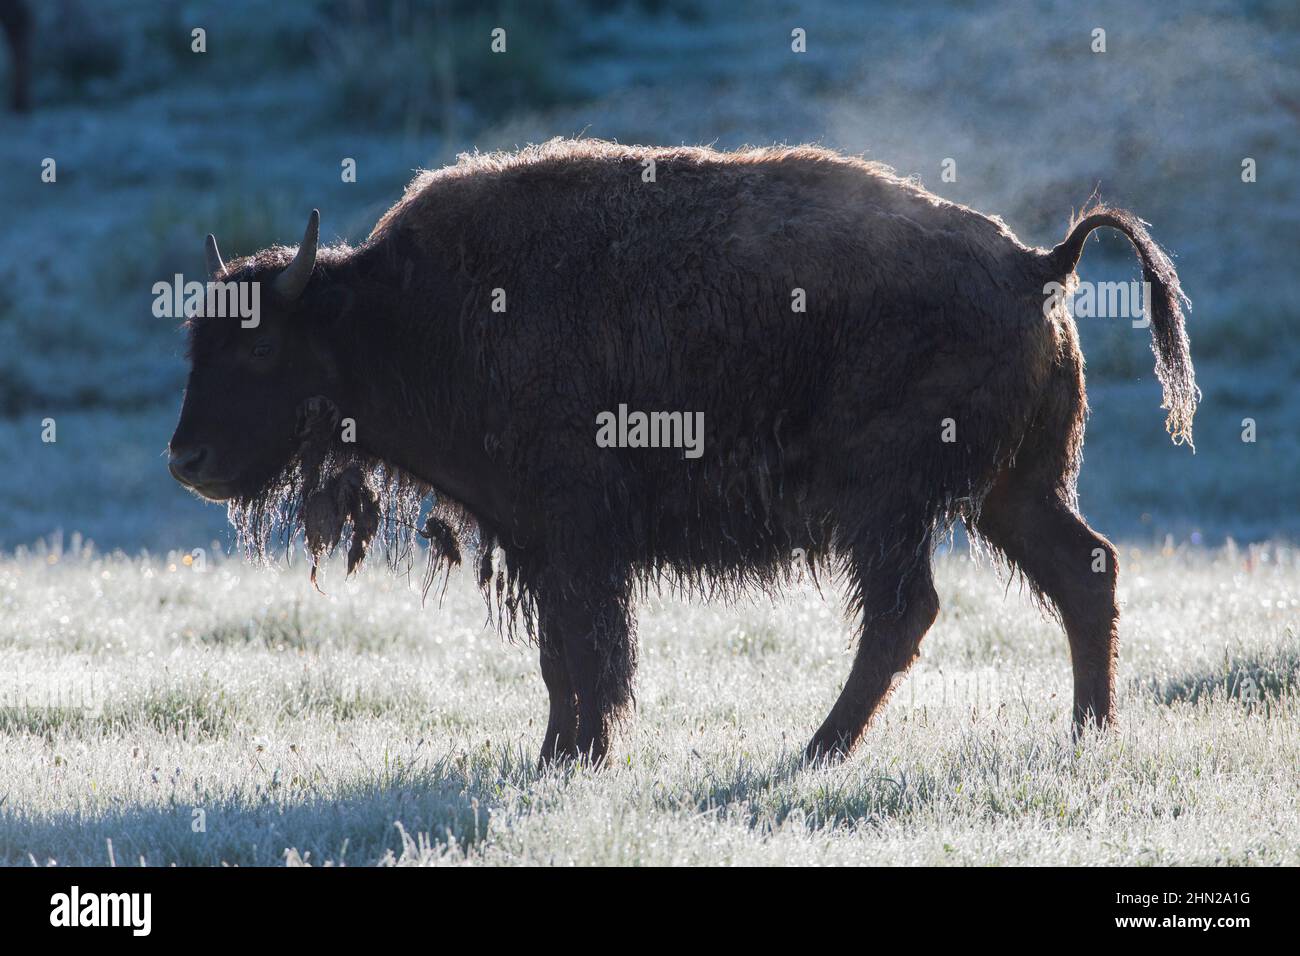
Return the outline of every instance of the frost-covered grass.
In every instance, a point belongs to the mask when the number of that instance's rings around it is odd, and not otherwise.
[[[0,559],[0,836],[0,862],[122,864],[618,863],[1298,864],[1300,853],[1300,555],[1284,547],[1156,552],[1124,547],[1121,719],[1116,734],[1074,745],[1068,733],[1069,671],[1064,636],[990,569],[961,554],[940,559],[941,614],[916,667],[854,757],[835,769],[803,770],[798,754],[847,674],[849,638],[834,600],[803,589],[780,601],[727,607],[654,600],[640,615],[643,658],[636,716],[617,741],[613,767],[537,773],[534,763],[546,707],[534,651],[484,629],[484,609],[465,572],[453,576],[442,607],[424,607],[406,581],[375,566],[348,582],[331,566],[317,595],[302,566],[262,571],[218,556],[201,573],[174,556],[126,558],[45,549]]]
[[[486,57],[478,14],[436,36],[399,18],[352,25],[336,5],[230,0],[224,14],[107,0],[98,19],[41,9],[35,113],[0,121],[0,695],[0,862],[108,862],[193,863],[352,862],[1298,862],[1297,558],[1286,548],[1150,553],[1151,542],[1300,537],[1300,408],[1294,239],[1300,220],[1296,5],[1277,0],[1236,7],[1211,0],[1146,10],[1129,3],[858,5],[829,0],[737,6],[724,0],[648,0],[607,15],[575,0],[508,17],[511,57]],[[1092,190],[1149,218],[1195,303],[1188,326],[1203,391],[1195,456],[1164,441],[1146,331],[1112,320],[1081,320],[1093,412],[1080,491],[1096,527],[1148,550],[1125,547],[1122,720],[1117,735],[1073,746],[1066,725],[1070,691],[1064,636],[985,568],[951,556],[941,563],[942,615],[911,678],[853,760],[836,770],[800,770],[796,758],[847,674],[849,637],[833,605],[802,591],[778,605],[646,607],[640,707],[608,771],[535,772],[546,702],[532,651],[483,630],[484,607],[459,577],[440,612],[376,568],[350,583],[326,576],[327,599],[308,589],[305,570],[259,571],[219,556],[228,536],[221,508],[202,508],[168,478],[161,454],[175,421],[185,369],[175,322],[150,315],[153,283],[202,273],[202,235],[213,230],[228,257],[299,237],[307,210],[321,207],[327,239],[360,240],[418,167],[440,166],[464,148],[502,148],[582,132],[627,142],[740,144],[814,141],[890,163],[946,197],[1004,217],[1026,242],[1051,245]],[[59,530],[84,532],[105,548],[209,551],[204,573],[168,560],[14,548]],[[1131,249],[1112,238],[1089,243],[1082,278],[1128,282],[1137,272]],[[436,55],[445,32],[457,49],[453,116],[443,115]],[[96,715],[47,705],[80,691],[102,706]],[[189,29],[207,24],[209,53],[189,53]],[[794,26],[807,29],[808,53],[788,51]],[[58,160],[57,183],[39,182],[42,158]],[[1094,28],[1107,29],[1108,53],[1089,52]],[[1240,182],[1245,156],[1258,161],[1258,182]],[[357,160],[357,182],[341,182],[341,158]],[[1257,441],[1241,442],[1242,419],[1256,421]],[[45,418],[56,420],[58,442],[42,442]],[[938,177],[946,158],[957,162],[955,183]]]

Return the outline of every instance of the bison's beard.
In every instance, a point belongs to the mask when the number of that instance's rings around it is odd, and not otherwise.
[[[311,562],[313,584],[319,562],[345,545],[349,575],[358,568],[377,541],[392,568],[409,572],[419,551],[418,540],[424,536],[429,542],[424,588],[427,592],[440,565],[448,569],[461,560],[460,536],[469,534],[477,541],[477,531],[471,518],[455,503],[438,499],[430,487],[407,473],[369,455],[339,438],[337,406],[320,396],[304,402],[298,413],[297,450],[283,468],[253,493],[234,497],[228,504],[228,516],[247,557],[260,562],[272,561],[281,550],[287,557],[300,539]],[[422,525],[419,519],[426,499],[431,499],[431,510]]]

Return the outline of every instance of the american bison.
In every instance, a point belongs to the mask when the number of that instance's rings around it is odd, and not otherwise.
[[[812,760],[847,755],[910,662],[940,608],[930,572],[934,542],[957,521],[1021,572],[1061,618],[1072,650],[1075,728],[1112,719],[1117,648],[1116,550],[1079,517],[1075,492],[1087,407],[1076,325],[1050,284],[1069,286],[1088,233],[1105,225],[1129,237],[1149,286],[1153,349],[1174,442],[1189,442],[1197,397],[1176,271],[1137,218],[1117,208],[1091,208],[1053,250],[1025,247],[1002,222],[940,198],[878,165],[811,147],[742,150],[628,147],[594,140],[558,140],[517,152],[462,156],[455,166],[420,174],[360,246],[319,245],[317,212],[297,250],[277,246],[225,264],[208,236],[211,276],[229,282],[263,282],[260,325],[203,315],[189,321],[190,374],[169,457],[174,477],[208,499],[226,501],[246,544],[258,554],[302,531],[313,559],[349,539],[349,568],[378,540],[394,560],[409,560],[417,530],[430,540],[430,562],[459,560],[462,539],[475,546],[481,584],[500,620],[536,642],[551,705],[541,759],[606,756],[612,730],[634,699],[634,597],[660,585],[705,598],[781,587],[801,564],[841,576],[860,631],[855,661],[841,694],[806,750]],[[671,445],[679,421],[702,423],[698,454]],[[645,421],[668,441],[647,441]]]

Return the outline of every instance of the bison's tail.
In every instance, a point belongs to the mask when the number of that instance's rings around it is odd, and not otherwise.
[[[1149,291],[1148,311],[1152,332],[1156,374],[1163,388],[1163,408],[1168,410],[1166,426],[1175,443],[1192,445],[1192,422],[1201,394],[1196,384],[1182,308],[1191,302],[1182,291],[1174,266],[1167,255],[1150,236],[1143,221],[1125,210],[1096,205],[1073,219],[1068,237],[1047,254],[1050,275],[1058,281],[1071,274],[1079,261],[1085,240],[1093,230],[1106,225],[1124,233],[1136,249]]]

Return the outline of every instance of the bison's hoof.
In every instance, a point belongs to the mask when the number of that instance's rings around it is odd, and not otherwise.
[[[819,732],[809,744],[805,750],[804,759],[805,764],[809,766],[828,766],[840,763],[848,756],[852,748],[852,742],[847,740],[841,735],[831,733],[827,734]]]

